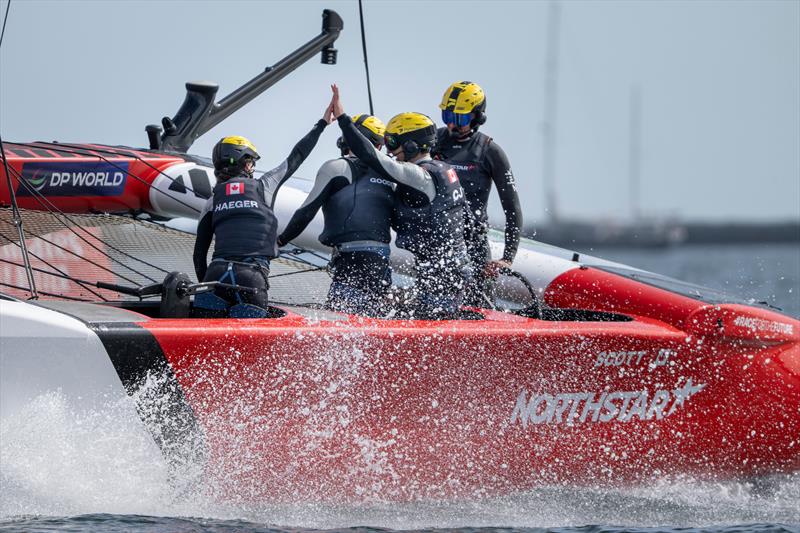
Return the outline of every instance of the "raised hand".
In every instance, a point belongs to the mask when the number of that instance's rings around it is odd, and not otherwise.
[[[330,125],[335,119],[334,115],[333,114],[333,102],[331,102],[327,107],[324,113],[322,118],[326,123]]]
[[[333,94],[331,102],[333,114],[335,118],[340,117],[345,112],[342,104],[340,98],[339,89],[336,84],[332,84],[331,87]]]

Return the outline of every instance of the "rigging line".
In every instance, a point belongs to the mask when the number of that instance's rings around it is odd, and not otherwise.
[[[327,268],[327,264],[326,266],[317,267],[309,269],[291,272],[282,273],[280,274],[276,274],[269,276],[269,279],[280,277],[285,277],[285,276],[301,274],[311,272],[319,271]]]
[[[140,156],[136,155],[139,150],[131,148],[118,148],[121,150],[132,153],[132,157],[139,162],[144,165],[155,171],[172,183],[176,183],[178,180],[168,175],[162,170],[150,163]],[[54,143],[39,141],[36,142],[31,144],[51,146],[53,145],[60,146],[65,146],[71,148],[78,149],[82,146],[69,143]],[[115,154],[118,152],[114,152],[114,147],[104,147],[107,149],[99,148],[91,148],[91,150],[103,153],[108,153]],[[184,183],[183,186],[186,190],[192,193],[199,198],[203,198],[203,196],[193,190],[194,189]],[[91,146],[95,147],[104,145],[98,145],[92,144]],[[183,159],[184,163],[192,163],[184,159]],[[175,156],[176,158],[180,159],[180,157]]]
[[[41,295],[65,299],[73,301],[86,302],[91,302],[91,300],[84,299],[80,298],[72,297],[60,294],[52,293],[44,291],[40,291]],[[0,286],[3,286],[20,290],[27,291],[26,288],[4,282],[0,282]]]
[[[44,207],[66,228],[87,244],[105,256],[131,271],[154,282],[158,281],[138,271],[115,258],[105,251],[100,249],[79,234],[68,224],[58,217],[60,215],[67,219],[73,225],[82,229],[82,231],[105,246],[125,256],[163,273],[169,273],[169,271],[129,254],[91,233],[85,228],[73,220],[65,213],[59,209],[45,196],[40,192],[31,187],[18,171],[12,170],[16,177],[37,200]]]
[[[2,28],[2,32],[0,32],[0,48],[2,45],[2,43],[6,27],[6,23],[7,21],[11,3],[11,0],[8,0],[6,9]]]
[[[116,163],[103,156],[98,153],[94,154],[90,153],[84,153],[74,150],[73,151],[54,148],[48,148],[48,149],[56,152],[60,152],[83,155],[84,156],[97,158],[107,163],[117,169],[124,172],[133,179],[142,183],[148,187],[148,189],[152,189],[147,181],[126,169],[124,169]],[[159,189],[153,189],[162,193],[168,198],[200,214],[200,210],[193,206]],[[26,146],[22,143],[9,142],[8,144],[13,144],[21,146]]]
[[[29,252],[29,254],[43,263],[55,271],[65,276],[69,276],[64,271],[45,260],[33,252]],[[0,233],[0,236],[10,243],[19,247],[19,243]],[[47,242],[68,252],[69,251],[53,243],[42,237],[37,237]],[[107,300],[87,286],[86,288],[91,292],[105,301]],[[102,265],[97,265],[88,260],[79,256],[78,257],[85,260],[102,269]],[[0,222],[4,222],[8,224],[8,222],[0,219]],[[113,275],[117,275],[112,271],[108,271]],[[126,280],[132,283],[134,281]],[[35,268],[31,267],[32,271]],[[124,277],[120,275],[119,277]]]
[[[88,289],[92,287],[96,287],[95,282],[78,278],[65,274],[60,274],[35,267],[31,267],[34,271],[39,272],[45,275],[68,280],[83,286]],[[22,267],[25,265],[6,259],[0,258],[0,262],[18,267]]]
[[[12,208],[14,223],[17,229],[20,242],[20,246],[26,268],[26,275],[28,280],[30,293],[31,293],[30,299],[38,299],[38,295],[28,253],[22,219],[19,210],[9,171],[9,167],[1,136],[0,138],[0,155],[3,161]],[[2,29],[0,32],[0,46],[1,48],[6,27],[8,16],[10,10],[11,0],[8,0],[4,17]]]
[[[79,228],[88,235],[105,246],[124,256],[144,264],[149,267],[167,274],[170,272],[156,265],[153,265],[142,259],[135,257],[98,237],[72,219],[67,214],[60,210],[45,196],[40,192],[27,186],[28,191],[36,193],[33,195],[39,203],[43,207],[68,230],[81,240],[93,248],[101,254],[107,257],[121,266],[151,281],[155,282],[156,280],[129,266],[114,257],[109,253],[99,248],[77,233],[74,228],[62,220],[59,215],[67,219],[70,223]],[[17,179],[22,182],[19,173],[15,171]]]
[[[140,285],[133,280],[108,268],[82,256],[40,235],[28,232],[35,238],[43,241],[48,244],[75,256],[79,259],[86,262],[95,267],[105,271],[112,275],[120,278],[135,285]],[[67,275],[64,271],[54,266],[32,252],[28,252],[34,257],[56,271],[62,274]],[[2,237],[12,244],[19,245],[16,241],[9,239],[6,235],[2,235]],[[143,275],[141,276],[155,283],[156,280]],[[6,224],[10,223],[4,220],[0,220],[0,221]],[[31,270],[36,270],[35,268],[31,267]]]
[[[140,276],[155,283],[157,280],[144,273],[137,270],[127,265],[114,257],[109,253],[99,248],[80,235],[71,227],[57,217],[57,213],[50,211],[51,214],[56,215],[55,218],[68,230],[99,253],[114,262]],[[117,249],[113,246],[105,242],[100,238],[95,236],[84,228],[80,228],[86,233],[103,244],[111,248],[116,250],[120,253],[133,258],[136,259],[123,251]],[[152,266],[166,273],[169,272],[156,266]]]
[[[295,248],[290,251],[286,251],[286,255],[295,255],[299,254],[306,253],[324,261],[329,262],[330,258],[320,254],[312,250],[302,248],[297,246],[293,244]],[[312,264],[308,261],[298,257],[294,257],[293,259],[299,261]],[[316,264],[312,266],[317,266]]]
[[[120,273],[117,273],[112,270],[74,252],[42,236],[35,233],[30,233],[33,237],[41,240],[82,260],[87,262],[100,269],[110,273],[133,284],[138,285],[135,281]],[[11,225],[11,223],[5,220],[0,219],[0,222]],[[34,257],[43,261],[43,260],[33,253],[28,252]],[[5,239],[15,243],[16,242],[3,235],[2,235]],[[52,267],[56,270],[63,273],[58,268]],[[150,279],[150,281],[156,281],[151,279]]]
[[[359,6],[359,11],[361,35],[363,53],[365,68],[369,103],[370,115],[374,115],[369,69],[367,54],[367,48],[365,34],[364,16],[363,15],[362,0],[359,0],[358,4]]]
[[[27,252],[32,256],[40,261],[44,264],[57,272],[66,276],[67,274],[63,271],[57,267],[48,262],[32,252]],[[84,287],[90,292],[104,301],[109,301],[98,293],[88,287]],[[2,237],[11,243],[19,247],[19,244],[8,237],[0,233],[0,237]]]
[[[8,162],[5,153],[1,136],[0,138],[0,156],[2,156],[3,164],[7,180],[7,185],[11,202],[12,208],[13,225],[16,226],[17,231],[24,262],[26,266],[26,273],[28,280],[31,295],[30,299],[37,299],[38,296],[30,263],[22,218],[20,214],[10,175]]]

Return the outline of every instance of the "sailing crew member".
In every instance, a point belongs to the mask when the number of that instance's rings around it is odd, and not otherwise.
[[[324,230],[319,236],[320,243],[333,248],[330,266],[333,279],[328,293],[327,306],[336,311],[374,316],[381,315],[387,290],[391,285],[391,273],[389,262],[391,233],[390,229],[396,183],[383,178],[352,154],[346,141],[341,137],[336,141],[343,157],[325,162],[318,171],[314,185],[303,204],[295,213],[278,239],[278,245],[282,246],[296,238],[307,227],[321,207],[324,218]],[[353,116],[354,127],[377,151],[382,148],[385,125],[379,118],[366,114]]]
[[[215,281],[256,289],[253,291],[241,291],[225,288],[215,288],[215,294],[231,304],[247,303],[266,308],[268,301],[268,280],[270,260],[278,256],[277,237],[277,221],[273,211],[273,207],[278,189],[297,169],[312,151],[325,127],[331,123],[332,104],[327,108],[323,117],[294,147],[287,158],[279,165],[257,177],[253,178],[256,161],[260,159],[257,149],[248,139],[238,136],[225,137],[215,145],[212,155],[217,183],[200,216],[193,257],[197,279],[205,282]],[[213,236],[215,247],[211,264],[207,266],[206,259]]]
[[[477,129],[486,122],[486,98],[483,90],[478,84],[468,81],[458,81],[448,87],[439,106],[442,112],[442,120],[446,127],[439,129],[434,157],[448,163],[456,169],[472,216],[465,222],[465,238],[473,270],[472,282],[468,290],[467,301],[474,306],[483,303],[481,295],[487,278],[496,276],[505,268],[510,269],[518,249],[523,219],[520,203],[511,166],[503,149],[491,138]],[[495,184],[505,215],[505,243],[502,259],[492,261],[488,239],[488,219],[487,206],[492,183]]]
[[[339,98],[338,88],[334,85],[333,112],[337,119],[345,141],[356,156],[380,176],[397,183],[393,226],[397,233],[396,245],[413,253],[415,260],[417,304],[415,316],[423,318],[448,318],[456,314],[463,300],[463,293],[469,269],[463,234],[465,202],[456,172],[446,163],[432,160],[429,153],[436,139],[436,126],[430,118],[420,113],[402,113],[392,118],[386,126],[385,143],[394,159],[377,150],[361,135],[345,112]]]

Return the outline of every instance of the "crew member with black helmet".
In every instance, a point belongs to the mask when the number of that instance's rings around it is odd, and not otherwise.
[[[348,313],[375,316],[383,313],[385,295],[391,284],[391,273],[389,264],[391,232],[390,227],[394,203],[395,182],[383,178],[352,154],[346,141],[341,137],[336,141],[343,157],[325,162],[318,171],[314,185],[303,204],[295,213],[278,239],[279,246],[283,246],[302,233],[321,208],[324,216],[324,230],[319,236],[320,243],[334,248],[330,264],[333,276],[326,305],[331,309]],[[383,144],[385,126],[381,120],[368,114],[360,114],[352,118],[355,129],[379,151]]]
[[[454,83],[445,91],[440,106],[445,127],[438,130],[434,157],[448,163],[456,169],[472,216],[465,225],[465,238],[473,270],[473,276],[467,296],[469,303],[476,305],[482,302],[480,294],[488,277],[494,277],[504,268],[510,268],[517,252],[523,220],[522,212],[513,174],[506,154],[494,140],[477,129],[486,121],[486,98],[483,90],[478,84],[468,81],[459,81]],[[502,259],[492,261],[488,239],[488,221],[487,206],[492,183],[496,186],[505,215],[505,244]]]
[[[268,301],[268,280],[270,260],[278,256],[277,235],[277,223],[273,207],[278,189],[297,169],[312,151],[325,127],[331,123],[332,101],[322,118],[294,147],[287,158],[275,168],[254,178],[255,162],[260,159],[257,149],[248,139],[240,136],[225,137],[215,145],[212,155],[217,183],[200,216],[193,257],[197,279],[205,282],[214,281],[256,289],[252,291],[241,291],[225,288],[215,288],[215,294],[231,304],[247,303],[266,308]],[[206,258],[213,237],[216,241],[211,265],[207,265]]]
[[[345,113],[339,97],[338,89],[334,84],[333,111],[343,132],[343,138],[354,154],[380,176],[397,183],[395,191],[395,210],[393,224],[397,234],[396,245],[413,253],[415,259],[417,306],[415,316],[423,318],[447,318],[455,315],[463,300],[463,292],[469,271],[468,261],[464,239],[464,194],[455,171],[446,163],[432,160],[429,153],[436,139],[436,126],[430,118],[420,113],[402,113],[393,117],[386,126],[385,139],[387,149],[395,158],[390,157],[377,150],[360,134],[351,120]]]

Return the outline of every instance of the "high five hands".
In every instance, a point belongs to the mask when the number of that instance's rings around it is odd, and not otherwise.
[[[342,104],[340,98],[339,89],[336,84],[332,84],[331,89],[333,94],[331,102],[332,108],[332,112],[334,120],[341,116],[345,112]]]
[[[324,113],[322,119],[329,125],[345,112],[339,98],[339,90],[336,84],[332,84],[331,87],[333,94],[331,100]]]

